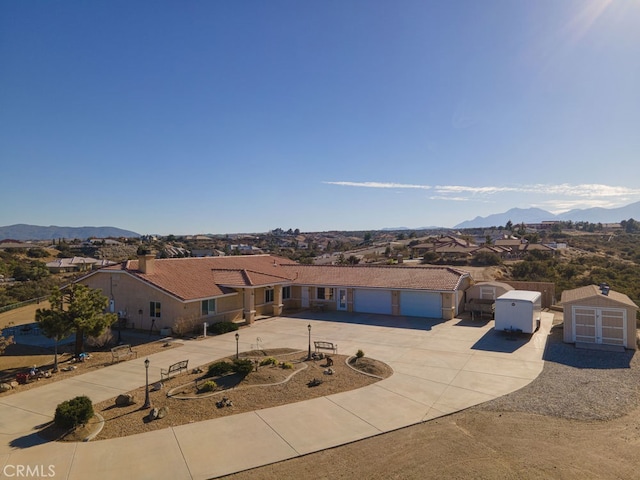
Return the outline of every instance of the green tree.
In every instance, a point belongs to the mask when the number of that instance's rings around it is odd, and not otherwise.
[[[73,326],[65,312],[62,312],[56,309],[37,309],[35,317],[36,321],[39,325],[40,329],[46,337],[54,340],[54,366],[53,371],[58,372],[58,345],[60,341],[71,334]]]
[[[55,315],[60,318],[55,321],[69,326],[70,331],[75,333],[75,347],[74,352],[77,357],[84,349],[84,335],[99,336],[113,323],[117,320],[117,315],[113,313],[106,313],[108,299],[97,289],[91,289],[83,284],[75,283],[62,290],[55,290],[50,297],[51,308],[41,310],[41,318]],[[55,314],[45,313],[49,311],[57,312]]]

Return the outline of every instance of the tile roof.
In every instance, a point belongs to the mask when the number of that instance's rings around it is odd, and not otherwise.
[[[627,295],[610,290],[607,296],[601,293],[601,291],[599,287],[595,285],[589,285],[587,286],[563,291],[561,297],[561,303],[570,303],[598,296],[611,299],[612,301],[637,308],[638,307]]]
[[[234,288],[265,286],[281,283],[296,285],[317,285],[373,288],[415,289],[437,291],[450,291],[456,289],[467,273],[456,269],[443,267],[355,266],[346,266],[300,265],[285,258],[268,255],[236,256],[163,259],[153,259],[153,273],[143,273],[138,270],[139,264],[137,260],[129,261],[122,265],[107,268],[107,270],[122,270],[183,300],[194,300],[214,297],[234,292]]]
[[[445,267],[411,267],[389,266],[366,266],[306,265],[292,265],[284,267],[296,275],[293,284],[304,285],[317,285],[378,288],[409,289],[414,289],[438,291],[448,291],[456,289],[467,272]]]

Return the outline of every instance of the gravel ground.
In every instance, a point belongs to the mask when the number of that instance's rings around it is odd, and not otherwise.
[[[544,356],[545,363],[542,374],[527,386],[517,391],[474,408],[485,410],[511,412],[522,412],[580,420],[608,420],[625,415],[637,407],[640,400],[640,361],[634,351],[616,352],[580,349],[571,344],[565,344],[562,340],[563,332],[562,325],[556,325],[551,331]]]

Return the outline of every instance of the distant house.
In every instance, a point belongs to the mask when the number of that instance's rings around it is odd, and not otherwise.
[[[433,237],[425,242],[412,246],[411,249],[413,257],[423,256],[427,252],[434,252],[444,257],[453,259],[456,258],[466,258],[479,246],[472,242],[450,235],[447,236]]]
[[[204,322],[233,321],[245,321],[249,323],[262,316],[280,315],[286,309],[320,309],[352,312],[451,319],[462,310],[465,290],[471,282],[469,273],[446,267],[338,266],[324,265],[302,265],[285,258],[268,255],[255,255],[193,258],[157,259],[150,254],[133,260],[88,274],[78,281],[92,288],[99,288],[113,301],[115,310],[128,312],[129,319],[141,328],[181,328],[186,324],[194,328]]]
[[[88,257],[73,257],[71,258],[63,258],[50,262],[46,263],[46,266],[51,273],[58,273],[81,272],[89,271],[113,265],[116,263],[106,260],[101,260]]]
[[[626,295],[609,289],[606,285],[599,286],[591,285],[571,290],[562,291],[561,301],[563,308],[564,327],[563,332],[565,342],[578,344],[611,345],[621,346],[630,349],[637,349],[636,315],[639,307]]]

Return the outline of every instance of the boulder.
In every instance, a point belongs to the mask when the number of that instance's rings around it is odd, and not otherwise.
[[[10,384],[6,383],[0,383],[0,392],[4,392],[8,391],[12,389],[12,387]]]
[[[151,409],[148,415],[148,419],[151,421],[152,421],[158,418],[158,412],[159,412],[158,408],[155,408],[155,407]]]
[[[157,382],[152,385],[152,391],[158,391],[162,389],[163,387],[163,386],[162,382]]]
[[[133,395],[131,394],[122,394],[117,396],[114,404],[118,407],[122,407],[131,405],[135,403],[135,399]]]
[[[20,384],[16,381],[12,381],[9,383],[12,388],[17,388],[19,385]]]
[[[169,410],[167,406],[162,406],[158,411],[157,415],[157,419],[160,419],[165,417],[169,412]]]

